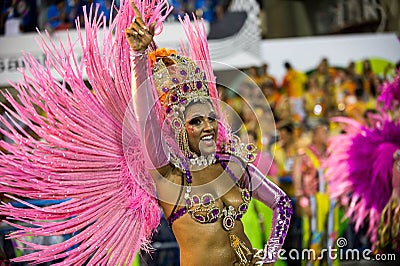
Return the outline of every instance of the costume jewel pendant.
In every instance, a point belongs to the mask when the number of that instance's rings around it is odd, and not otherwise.
[[[233,216],[229,215],[226,216],[225,215],[222,221],[223,228],[227,231],[229,231],[233,229],[235,225],[235,220]]]

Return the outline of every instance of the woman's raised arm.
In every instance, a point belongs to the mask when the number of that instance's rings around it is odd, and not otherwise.
[[[155,89],[151,81],[149,67],[149,63],[147,51],[149,46],[153,39],[155,23],[151,24],[148,30],[140,12],[133,2],[130,2],[134,11],[135,17],[130,26],[126,29],[125,34],[128,42],[131,48],[131,69],[132,77],[131,81],[134,116],[139,125],[142,145],[145,149],[144,153],[145,155],[146,167],[150,169],[158,169],[169,164],[167,153],[163,148],[160,123],[158,119],[156,104],[157,98]]]

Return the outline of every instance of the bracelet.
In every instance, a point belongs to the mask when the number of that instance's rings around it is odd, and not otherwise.
[[[130,49],[130,58],[133,59],[138,57],[142,57],[147,56],[148,52],[148,49],[137,51],[136,51],[132,49]]]

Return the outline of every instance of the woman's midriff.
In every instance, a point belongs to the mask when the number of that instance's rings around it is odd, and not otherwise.
[[[239,219],[235,220],[235,224],[232,230],[228,231],[224,229],[222,223],[223,217],[220,217],[217,221],[209,223],[202,223],[196,221],[188,212],[173,222],[172,229],[179,245],[180,251],[180,265],[184,266],[195,265],[205,265],[209,266],[218,265],[239,265],[240,260],[231,245],[232,239],[236,239],[236,244],[240,242],[241,246],[245,246],[243,250],[253,251],[250,242],[244,232],[243,225]],[[215,207],[221,210],[227,206],[233,206],[236,211],[243,202],[240,188],[224,170],[220,165],[212,165],[200,171],[195,171],[191,172],[193,180],[191,195],[203,195],[210,192],[215,198]],[[185,203],[183,195],[179,196],[179,191],[172,191],[166,187],[162,187],[163,183],[159,183],[158,191],[172,193],[170,203],[160,200],[160,204],[166,214],[171,214],[174,207],[174,203],[179,197],[179,203],[176,208],[182,208]],[[172,172],[165,178],[178,186],[181,182],[181,173]],[[230,168],[237,177],[243,175],[239,166],[232,165]],[[247,260],[251,260],[252,255],[247,254]]]
[[[236,235],[240,240],[244,242],[247,248],[252,252],[252,248],[250,242],[244,232],[243,226],[240,221],[236,221],[235,227],[230,231],[223,230],[221,221],[217,221],[216,223],[200,224],[192,219],[187,215],[174,223],[172,227],[180,248],[180,258],[181,266],[202,265],[212,266],[223,265],[238,265],[239,260],[235,253],[234,249],[231,247],[230,234]],[[250,261],[252,256],[250,254],[247,259]]]

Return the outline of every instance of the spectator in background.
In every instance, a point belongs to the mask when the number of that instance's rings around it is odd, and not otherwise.
[[[241,114],[240,115],[242,119],[243,123],[243,125],[242,129],[240,133],[240,136],[248,136],[247,132],[254,132],[255,136],[254,139],[260,139],[260,128],[255,112],[249,105],[244,103]],[[253,143],[257,145],[259,143]]]
[[[38,26],[37,20],[38,16],[37,4],[36,0],[22,0],[20,1],[21,9],[21,21],[20,28],[21,32],[31,32],[35,31]]]
[[[0,23],[0,29],[2,34],[9,35],[14,35],[19,33],[20,14],[18,12],[17,4],[17,0],[5,0],[2,4],[1,18]]]
[[[356,91],[362,91],[362,80],[361,76],[356,73],[355,68],[355,62],[351,61],[348,65],[344,71],[338,71],[337,77],[335,81],[335,93],[334,102],[335,108],[341,112],[345,111],[347,102],[353,102],[351,101],[357,97],[355,97]]]
[[[266,83],[270,86],[272,86],[272,87],[275,92],[278,88],[278,86],[275,77],[274,77],[268,73],[268,64],[264,63],[261,67],[261,73],[259,77],[259,81],[261,85],[265,83]]]
[[[261,78],[258,71],[258,67],[254,66],[252,66],[247,70],[248,76],[243,81],[239,87],[241,96],[245,99],[254,107],[261,107],[265,106],[265,99],[263,94],[264,94],[261,89]],[[243,92],[244,88],[247,88],[247,92]]]
[[[272,110],[275,110],[275,106],[277,102],[278,102],[281,95],[280,95],[278,86],[275,78],[268,73],[268,64],[263,64],[261,67],[261,74],[259,77],[259,81],[260,85],[259,85],[263,94],[266,98]]]
[[[295,157],[297,148],[296,143],[296,137],[294,133],[294,126],[292,122],[282,121],[278,127],[279,136],[279,140],[271,147],[271,154],[275,154],[274,160],[278,168],[277,179],[279,185],[285,192],[289,196],[294,196],[294,190],[292,174],[294,162]]]
[[[282,91],[278,91],[279,95],[275,98],[276,100],[273,104],[273,110],[275,119],[277,123],[281,121],[290,121],[293,117],[291,111],[291,109],[289,99],[286,93]],[[265,91],[265,90],[266,89],[262,90]]]
[[[2,11],[0,21],[0,31],[6,35],[16,35],[24,32],[28,32],[35,31],[37,26],[37,19],[38,15],[37,11],[36,0],[8,0],[3,2],[2,7]]]
[[[327,221],[330,203],[328,194],[326,192],[324,178],[324,172],[323,163],[327,156],[327,141],[329,133],[328,125],[321,121],[313,127],[311,131],[311,143],[302,148],[298,149],[298,153],[295,160],[293,174],[294,180],[298,214],[302,217],[302,228],[303,248],[308,249],[312,249],[316,252],[317,256],[320,256],[323,248],[326,247],[326,243],[328,235]],[[324,262],[316,261],[312,265],[320,265]]]
[[[218,21],[223,19],[224,15],[226,12],[231,2],[231,0],[223,0],[221,1],[213,1],[215,2],[214,9],[215,16],[213,20],[214,21]]]
[[[64,0],[55,0],[53,4],[48,8],[47,13],[47,22],[46,27],[49,32],[53,32],[59,30],[66,30],[64,29],[72,28],[73,24],[68,20],[67,9],[66,1]]]
[[[352,60],[352,62],[350,62],[345,72],[346,76],[346,83],[347,83],[345,87],[348,93],[346,94],[351,95],[355,95],[355,91],[361,89],[362,89],[363,84],[362,83],[362,79],[360,75],[358,75],[355,69],[355,64]]]
[[[80,22],[80,23],[83,27],[83,7],[86,3],[88,1],[82,0],[67,0],[66,11],[68,17],[67,18],[67,22],[71,24],[71,25],[75,25],[76,19],[77,17]]]
[[[178,0],[168,0],[169,4],[174,7],[172,12],[173,16],[177,19],[179,16],[183,16],[185,13],[185,7],[184,3],[180,3],[182,2]]]
[[[269,81],[265,82],[264,81],[261,85],[261,90],[272,110],[275,112],[277,104],[279,101],[281,97],[281,95],[278,89],[274,86],[273,82]]]
[[[364,117],[364,112],[369,109],[376,109],[376,99],[377,89],[381,84],[381,82],[377,75],[372,71],[371,65],[369,59],[364,59],[362,67],[362,72],[361,76],[358,76],[358,81],[353,94],[346,95],[344,99],[344,110],[346,115],[364,124],[366,123]]]
[[[362,63],[362,72],[361,76],[363,81],[363,98],[367,98],[371,97],[376,98],[377,92],[377,88],[379,85],[377,82],[377,78],[374,72],[373,71],[371,63],[369,59],[364,59]]]
[[[210,22],[214,21],[216,14],[222,12],[218,8],[223,7],[226,1],[208,0],[169,0],[170,4],[174,7],[173,13],[176,18],[185,14],[186,13],[195,13],[197,17],[201,17],[207,21]]]
[[[295,134],[295,129],[293,123],[284,121],[283,120],[279,126],[278,124],[279,138],[278,143],[272,144],[271,153],[275,155],[274,160],[278,168],[278,172],[277,179],[279,187],[292,199],[293,212],[291,222],[283,248],[287,251],[294,249],[301,253],[302,238],[301,233],[301,218],[296,212],[297,204],[294,193],[293,174],[293,168],[297,150],[297,140]],[[285,262],[289,265],[301,265],[301,261],[297,260],[292,257],[288,256],[288,260]]]
[[[37,3],[38,15],[37,20],[38,28],[41,30],[45,29],[47,21],[47,11],[49,7],[49,6],[53,4],[53,0],[37,0],[36,3]]]
[[[336,71],[332,68],[330,67],[329,62],[327,58],[323,58],[319,64],[318,65],[316,69],[311,75],[311,76],[315,81],[317,86],[325,92],[323,93],[329,93],[336,75]]]
[[[251,66],[248,70],[249,81],[250,83],[253,82],[259,86],[260,84],[260,76],[258,72],[258,68],[255,66]]]
[[[391,81],[396,75],[399,70],[400,72],[400,61],[399,61],[395,64],[388,63],[385,68],[383,74],[383,81]]]
[[[286,92],[289,99],[291,112],[294,119],[297,123],[301,123],[305,119],[305,115],[303,99],[304,95],[304,88],[307,82],[307,76],[302,72],[295,70],[289,62],[284,62],[284,66],[286,70],[286,74],[284,76],[282,84],[283,90]]]
[[[305,104],[305,108],[307,120],[306,122],[307,126],[314,127],[322,118],[326,118],[328,108],[329,104],[328,95],[324,92],[325,91],[318,86],[316,81],[314,77],[309,77],[307,89],[304,96]]]
[[[225,114],[233,132],[238,132],[242,124],[242,120],[239,115],[239,113],[242,108],[243,104],[243,100],[231,89],[229,89],[223,85],[217,84],[217,89],[219,98],[221,102],[220,104],[221,112]]]
[[[210,22],[214,21],[215,17],[215,8],[218,1],[212,0],[197,0],[195,1],[194,2],[194,7],[195,13],[197,17],[201,17],[207,21]]]
[[[107,25],[110,19],[111,13],[111,9],[112,1],[110,0],[94,0],[94,4],[99,4],[99,15],[102,11],[105,17],[106,17],[107,23]]]

